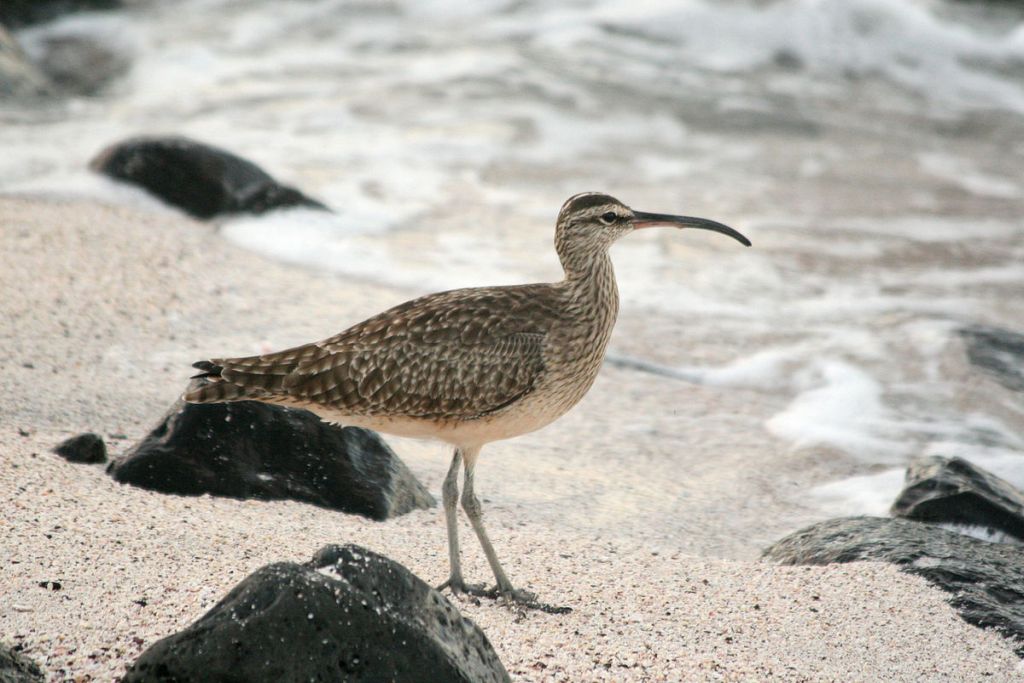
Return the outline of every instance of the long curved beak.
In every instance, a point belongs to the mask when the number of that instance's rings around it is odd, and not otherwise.
[[[702,218],[664,214],[633,211],[633,225],[638,229],[659,226],[667,226],[681,228],[694,228],[715,231],[730,236],[746,246],[751,246],[751,242],[746,237],[736,230],[718,222]]]

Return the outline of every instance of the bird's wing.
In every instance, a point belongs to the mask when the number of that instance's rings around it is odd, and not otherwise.
[[[492,413],[531,392],[544,371],[543,345],[552,317],[536,284],[518,287],[459,290],[430,295],[392,308],[326,340],[258,358],[216,360],[225,379],[303,403],[328,404],[342,412],[361,415],[470,419]]]

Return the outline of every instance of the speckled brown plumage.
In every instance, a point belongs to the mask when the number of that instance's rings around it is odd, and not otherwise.
[[[396,306],[323,341],[261,356],[215,359],[194,364],[208,382],[186,393],[189,402],[256,400],[308,408],[326,419],[401,435],[436,438],[455,445],[455,453],[443,488],[452,575],[444,585],[457,592],[472,591],[462,580],[455,519],[459,465],[466,465],[462,503],[494,573],[499,594],[537,606],[530,595],[514,589],[504,573],[483,527],[479,501],[473,492],[473,470],[482,445],[541,428],[571,409],[588,391],[598,372],[617,316],[619,298],[608,250],[616,239],[638,228],[661,224],[709,229],[725,233],[749,245],[744,237],[729,227],[702,219],[637,212],[606,194],[588,193],[572,196],[561,208],[556,225],[555,246],[566,276],[557,283],[453,290],[429,295]]]
[[[300,404],[326,404],[336,411],[361,416],[399,415],[414,418],[449,420],[475,419],[506,407],[534,389],[545,372],[544,344],[558,312],[552,309],[548,285],[528,285],[516,287],[468,289],[433,294],[401,304],[322,341],[271,354],[242,358],[212,359],[221,380],[189,394],[188,400],[224,400],[223,391],[231,398],[279,399]]]

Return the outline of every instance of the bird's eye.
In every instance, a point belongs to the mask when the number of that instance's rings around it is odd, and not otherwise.
[[[600,221],[606,225],[612,225],[618,218],[617,214],[610,211],[600,216]]]

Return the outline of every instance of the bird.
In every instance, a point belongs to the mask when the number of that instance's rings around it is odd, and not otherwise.
[[[458,289],[430,294],[392,307],[327,339],[259,356],[202,360],[192,365],[201,371],[192,378],[204,381],[182,396],[190,404],[254,400],[312,411],[326,421],[401,436],[439,440],[454,449],[442,490],[450,566],[449,578],[437,588],[457,594],[498,598],[530,607],[550,607],[538,602],[534,593],[513,587],[484,528],[481,504],[474,490],[474,471],[484,445],[539,430],[565,414],[587,394],[599,372],[619,309],[619,296],[609,249],[618,239],[637,230],[658,226],[701,229],[725,234],[750,247],[748,238],[727,225],[703,218],[637,211],[605,193],[587,192],[571,196],[560,208],[556,221],[554,245],[564,273],[558,282]],[[494,589],[465,582],[461,567],[457,517],[459,500],[497,581]],[[462,493],[459,497],[459,469],[464,468]]]

